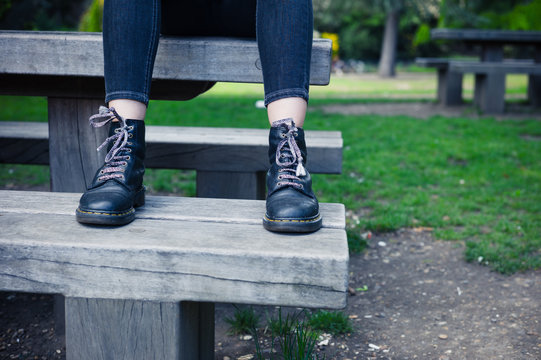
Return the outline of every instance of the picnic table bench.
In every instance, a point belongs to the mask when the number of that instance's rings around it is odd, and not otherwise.
[[[532,31],[479,30],[467,29],[432,29],[431,38],[436,39],[460,41],[481,46],[480,61],[462,61],[440,58],[417,58],[416,63],[421,66],[437,68],[438,74],[438,101],[447,106],[458,105],[462,103],[462,79],[464,73],[473,73],[475,77],[474,103],[485,113],[500,113],[504,111],[505,99],[505,75],[512,73],[529,74],[529,83],[528,96],[532,105],[541,106],[541,32]],[[518,46],[535,46],[534,58],[527,60],[507,60],[503,58],[503,47],[507,44]]]
[[[323,228],[314,234],[294,235],[270,233],[261,226],[264,201],[223,199],[148,197],[146,205],[137,212],[137,220],[121,228],[106,228],[79,224],[73,219],[79,196],[104,158],[94,150],[106,136],[106,129],[90,129],[88,118],[102,104],[104,96],[101,34],[85,33],[0,31],[0,90],[0,94],[48,97],[48,123],[0,122],[0,162],[50,165],[52,193],[0,191],[0,290],[64,294],[67,359],[214,359],[214,302],[226,302],[324,308],[345,307],[348,258],[344,207],[339,204],[321,204]],[[243,197],[264,198],[264,172],[267,168],[267,131],[252,129],[221,129],[148,126],[148,166],[197,170],[198,196]],[[152,99],[187,100],[207,90],[217,81],[262,82],[256,42],[248,39],[162,37],[158,48],[151,94]],[[314,172],[340,173],[341,169],[342,138],[339,132],[315,132],[306,132],[309,151],[308,169]],[[313,44],[311,84],[328,85],[330,73],[331,41],[315,39]]]
[[[348,277],[348,250],[345,230],[345,210],[342,204],[321,204],[323,227],[314,234],[290,235],[268,232],[261,226],[261,215],[266,207],[264,201],[149,196],[146,205],[138,211],[136,221],[123,227],[106,228],[79,224],[74,220],[73,211],[81,194],[3,190],[0,194],[0,290],[47,293],[60,293],[66,295],[66,350],[68,359],[214,359],[214,303],[219,302],[323,308],[345,308]]]

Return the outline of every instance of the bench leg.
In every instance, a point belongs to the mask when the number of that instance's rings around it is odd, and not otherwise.
[[[479,107],[483,113],[492,114],[499,114],[504,112],[505,102],[505,74],[476,74],[475,79],[475,91],[474,104]]]
[[[462,73],[454,73],[450,72],[446,69],[438,69],[438,99],[439,103],[445,106],[454,106],[462,104],[462,87],[463,77]]]
[[[151,359],[210,360],[214,359],[214,304],[210,303],[187,302],[175,303],[102,299],[66,298],[66,351],[67,359],[93,360],[110,359],[142,360]]]
[[[528,96],[530,104],[536,107],[541,107],[541,75],[530,75],[529,77]]]
[[[265,172],[225,172],[203,171],[197,171],[196,182],[196,192],[197,197],[214,198],[245,199],[265,199]]]
[[[100,99],[85,99],[48,97],[49,153],[56,154],[49,159],[50,171],[51,190],[57,192],[82,192],[86,190],[86,186],[92,179],[96,170],[103,164],[104,154],[98,154],[96,148],[106,139],[108,130],[104,128],[93,129],[88,122],[88,117],[95,113],[104,100]],[[56,335],[63,336],[65,331],[64,297],[56,294],[54,299],[55,325]]]
[[[528,96],[530,104],[536,107],[541,107],[541,75],[530,75],[529,78]],[[534,60],[537,65],[541,65],[541,45],[538,45],[535,50]]]
[[[58,192],[82,192],[86,190],[86,186],[92,179],[96,171],[103,163],[105,153],[99,154],[95,149],[107,138],[108,128],[92,128],[88,122],[89,116],[97,112],[98,106],[104,103],[102,99],[57,98],[48,97],[49,144],[49,153],[55,155],[50,157],[51,190]]]

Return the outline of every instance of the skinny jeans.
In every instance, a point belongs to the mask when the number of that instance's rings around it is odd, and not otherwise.
[[[290,97],[299,97],[308,101],[310,66],[312,44],[313,22],[312,0],[104,0],[103,36],[106,96],[105,103],[117,99],[129,99],[148,104],[153,68],[160,35],[191,36],[218,36],[256,38],[258,46],[264,81],[265,105],[280,99]]]

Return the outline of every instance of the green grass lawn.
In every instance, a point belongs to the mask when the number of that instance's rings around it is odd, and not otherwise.
[[[350,116],[325,114],[318,109],[318,105],[342,102],[375,101],[410,101],[419,99],[430,101],[434,99],[436,83],[434,76],[405,74],[394,80],[381,80],[376,77],[350,77],[333,79],[329,87],[313,87],[310,113],[305,128],[342,131],[344,142],[343,175],[314,175],[314,186],[321,202],[343,202],[348,210],[348,231],[351,250],[360,250],[363,244],[362,234],[368,231],[377,232],[391,231],[404,227],[432,229],[436,239],[452,240],[465,244],[465,259],[487,265],[503,273],[541,268],[541,123],[540,119],[500,120],[490,118],[444,117],[438,116],[422,119],[405,116],[378,116],[374,115]],[[218,84],[213,90],[189,102],[152,101],[147,118],[149,124],[170,125],[266,128],[265,111],[254,107],[254,102],[263,97],[262,86],[243,84]],[[0,97],[0,120],[43,121],[46,117],[46,101],[40,98]],[[195,192],[194,173],[168,170],[151,170],[145,180],[154,191],[193,196]],[[47,170],[43,167],[0,165],[0,187],[23,183],[47,183]],[[507,78],[508,95],[525,95],[527,83],[526,76],[511,76]],[[465,85],[466,95],[471,81],[466,78]]]

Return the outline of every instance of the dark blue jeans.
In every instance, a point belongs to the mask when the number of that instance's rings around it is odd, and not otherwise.
[[[256,37],[262,66],[265,94],[265,104],[287,97],[301,97],[308,101],[309,80],[313,25],[312,0],[256,0],[236,0],[104,0],[103,37],[105,65],[106,103],[115,99],[132,99],[148,104],[153,67],[160,34],[184,36],[211,36]]]

